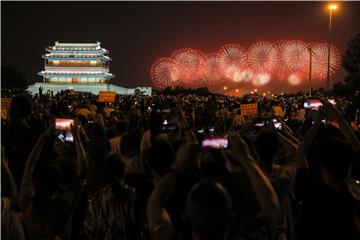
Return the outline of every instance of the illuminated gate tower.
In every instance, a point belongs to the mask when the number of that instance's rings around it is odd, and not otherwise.
[[[109,63],[112,59],[105,55],[109,53],[106,49],[100,47],[100,42],[92,43],[63,43],[55,42],[55,46],[50,46],[46,48],[47,53],[42,56],[45,60],[45,64],[44,71],[38,72],[39,75],[43,76],[43,82],[53,84],[85,85],[98,84],[106,84],[114,75],[109,72]]]

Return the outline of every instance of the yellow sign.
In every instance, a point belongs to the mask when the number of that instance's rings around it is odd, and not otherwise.
[[[240,104],[241,115],[256,115],[258,114],[258,110],[257,103],[252,103],[254,104]]]
[[[8,116],[9,112],[8,112],[11,106],[12,98],[1,98],[1,118],[6,120],[7,118],[8,120]]]
[[[1,109],[8,109],[6,110],[10,109],[11,104],[12,100],[12,98],[1,98]]]
[[[99,102],[115,102],[116,94],[114,91],[100,91],[99,94]]]

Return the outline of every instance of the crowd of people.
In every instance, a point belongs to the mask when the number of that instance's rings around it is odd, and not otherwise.
[[[306,94],[280,95],[269,97],[256,94],[234,97],[216,95],[202,96],[180,94],[175,96],[159,94],[152,96],[117,96],[114,103],[100,103],[97,95],[71,91],[62,91],[55,94],[41,92],[33,96],[25,94],[13,97],[9,111],[1,120],[2,133],[1,164],[1,235],[3,239],[90,239],[145,239],[186,239],[201,240],[240,239],[248,240],[277,239],[283,240],[320,239],[360,239],[360,136],[359,132],[360,116],[358,104],[341,97],[329,98],[315,92],[312,99],[318,101],[318,107],[304,108],[304,104],[309,98]],[[241,111],[240,104],[257,103],[257,114],[247,115]],[[205,146],[204,141],[212,143]]]

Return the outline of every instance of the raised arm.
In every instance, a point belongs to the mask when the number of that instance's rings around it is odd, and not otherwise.
[[[72,132],[74,139],[75,146],[76,152],[76,172],[77,176],[81,179],[87,178],[89,171],[89,165],[87,155],[83,146],[83,144],[82,140],[80,136],[80,130],[78,126],[72,126]]]
[[[231,149],[225,151],[225,155],[228,159],[231,158],[230,162],[232,170],[230,171],[235,172],[239,170],[241,166],[243,167],[250,179],[251,185],[261,209],[258,214],[258,218],[265,220],[272,224],[275,224],[278,217],[279,209],[279,201],[275,191],[271,183],[264,173],[250,154],[248,147],[243,139],[239,135],[235,134],[231,134],[229,137],[230,141]]]
[[[50,116],[49,122],[48,120],[49,125],[47,129],[41,134],[38,140],[31,151],[26,163],[24,172],[22,180],[22,183],[32,181],[33,173],[35,167],[39,159],[41,152],[46,141],[52,134],[54,132],[55,126],[55,118],[51,117]]]
[[[193,131],[191,126],[188,123],[180,105],[178,103],[176,108],[173,108],[173,110],[175,114],[179,125],[182,131],[183,129],[184,133],[184,134],[186,138],[188,141],[197,143],[198,141]]]
[[[356,136],[354,132],[348,123],[344,118],[342,115],[328,100],[325,99],[320,102],[322,102],[324,107],[323,111],[328,115],[333,116],[337,121],[346,139],[353,147],[357,152],[360,152],[360,142],[358,138]]]
[[[168,214],[165,209],[165,205],[170,197],[174,189],[179,173],[189,165],[193,163],[198,156],[199,150],[198,145],[193,143],[186,143],[181,146],[177,152],[176,159],[171,171],[165,174],[159,181],[155,187],[148,201],[147,208],[147,216],[149,228],[151,233],[156,232],[161,224],[168,223],[172,222]]]
[[[5,161],[5,157],[3,154],[1,161],[2,173],[4,177],[4,182],[2,182],[2,187],[3,193],[7,193],[5,195],[9,198],[10,202],[10,208],[11,208],[16,205],[17,199],[17,190],[15,182],[10,170],[8,167],[7,163]]]
[[[26,163],[22,180],[19,199],[21,209],[24,210],[24,208],[27,203],[27,198],[32,194],[33,188],[33,173],[38,161],[44,145],[47,139],[51,136],[54,131],[55,127],[55,118],[51,116],[48,121],[49,125],[47,129],[41,134],[38,140],[31,151]]]

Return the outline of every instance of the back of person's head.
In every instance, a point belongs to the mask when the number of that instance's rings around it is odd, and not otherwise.
[[[350,172],[352,159],[354,155],[353,156],[353,151],[351,145],[346,142],[342,139],[338,137],[334,137],[328,138],[323,139],[320,143],[319,149],[320,165],[322,167],[334,177],[338,180],[345,180],[349,176]]]
[[[53,194],[56,189],[56,188],[61,182],[62,176],[62,172],[60,166],[53,160],[49,159],[46,159],[39,161],[34,171],[34,177],[36,182],[36,186],[37,190],[43,191],[49,194]]]
[[[300,131],[301,136],[304,137],[307,132],[307,131],[311,129],[313,125],[312,121],[313,123],[313,120],[311,119],[306,119],[303,124]]]
[[[279,142],[278,137],[274,131],[275,130],[269,129],[262,129],[257,136],[255,142],[255,146],[256,150],[259,155],[260,159],[263,160],[272,161],[276,154],[278,150],[279,146]]]
[[[117,134],[121,136],[122,135],[126,132],[127,128],[127,125],[125,121],[121,121],[117,122],[115,126]]]
[[[10,118],[15,119],[24,118],[28,117],[31,113],[32,109],[32,102],[30,98],[26,96],[14,96],[16,97],[12,98],[10,110]]]
[[[167,141],[163,139],[156,139],[149,150],[148,157],[149,164],[150,166],[157,175],[161,176],[165,174],[166,172],[171,166],[174,161],[175,155],[174,150],[170,143]]]
[[[202,239],[211,239],[215,240],[219,239],[223,239],[226,232],[232,220],[232,204],[230,196],[224,187],[220,184],[214,181],[205,180],[198,183],[192,188],[187,198],[186,211],[187,218],[195,235]]]
[[[131,131],[124,134],[121,139],[120,146],[120,151],[122,155],[128,158],[131,158],[139,154],[140,150],[140,148],[141,136],[136,132],[138,131]]]
[[[105,174],[105,175],[109,181],[111,181],[117,178],[121,180],[123,178],[124,174],[124,170],[125,166],[123,160],[122,162],[121,157],[117,154],[111,154],[104,160]]]

